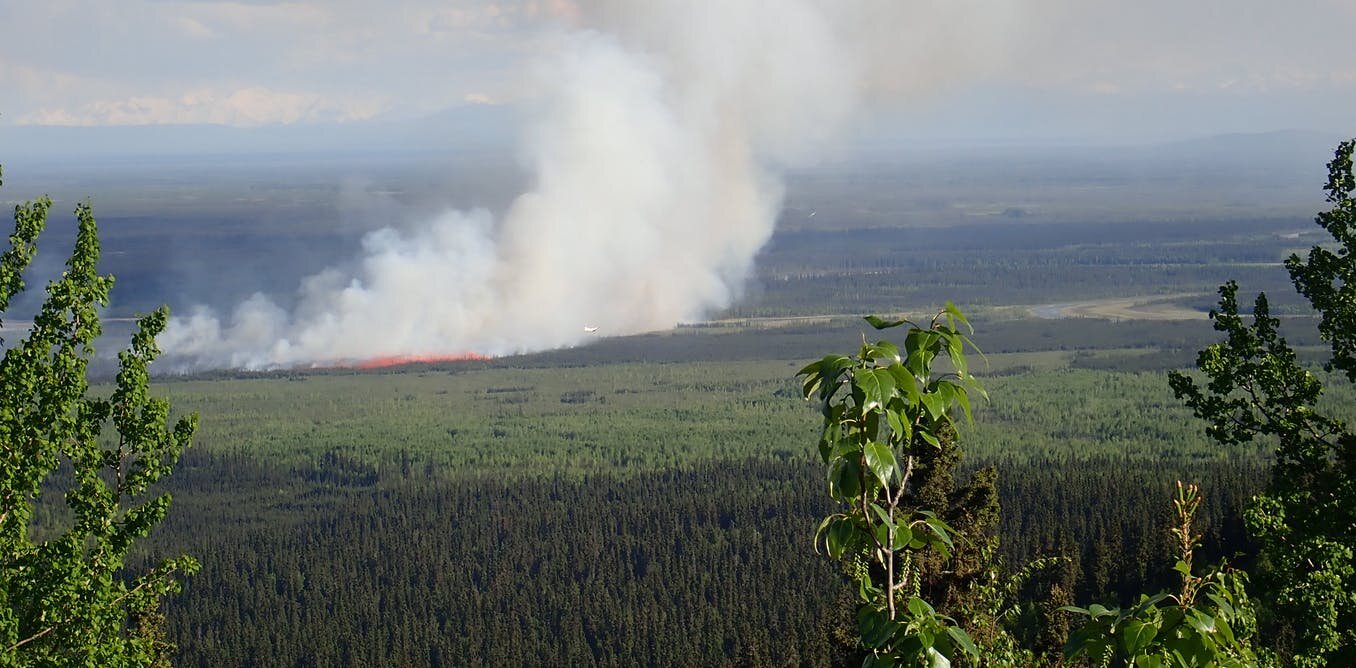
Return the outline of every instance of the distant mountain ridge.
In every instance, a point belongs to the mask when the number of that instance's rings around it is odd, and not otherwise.
[[[210,125],[67,126],[0,125],[0,158],[138,155],[388,153],[455,151],[463,152],[512,150],[527,112],[518,106],[467,104],[411,119],[237,127]],[[1126,157],[1154,160],[1262,160],[1272,167],[1313,166],[1316,153],[1327,152],[1344,137],[1331,132],[1291,129],[1254,133],[1225,133],[1172,141],[1119,144],[1114,141],[1063,142],[1053,143],[1034,138],[986,139],[926,142],[892,139],[884,125],[878,134],[869,130],[848,143],[847,153],[838,157],[877,158],[892,156],[930,157],[988,152],[1007,155],[1040,153],[1077,155],[1085,152],[1115,151]]]
[[[0,125],[0,158],[85,155],[101,156],[124,155],[246,154],[386,152],[422,152],[442,150],[482,150],[512,146],[521,111],[515,107],[484,105],[465,105],[410,120],[299,124],[240,127],[217,125],[46,126],[34,125]]]

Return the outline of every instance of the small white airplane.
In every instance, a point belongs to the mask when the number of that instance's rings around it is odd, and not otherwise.
[[[599,328],[595,326],[593,327],[588,326],[584,326],[583,329],[585,333],[596,333]]]

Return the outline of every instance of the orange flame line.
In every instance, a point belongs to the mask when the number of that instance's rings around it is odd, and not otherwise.
[[[470,352],[455,354],[415,354],[380,356],[344,365],[356,369],[365,370],[385,368],[404,365],[420,363],[457,362],[468,361],[484,361],[492,359],[488,356]]]

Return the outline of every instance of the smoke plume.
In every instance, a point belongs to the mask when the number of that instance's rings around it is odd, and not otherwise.
[[[349,275],[330,269],[303,280],[290,313],[259,293],[224,315],[201,308],[173,319],[160,341],[168,353],[194,367],[224,366],[255,369],[349,363],[380,357],[475,353],[501,355],[580,343],[586,324],[610,335],[667,328],[726,306],[739,296],[757,250],[770,238],[783,193],[778,170],[812,159],[834,138],[857,106],[866,82],[880,78],[872,45],[898,38],[880,25],[883,3],[819,3],[810,1],[693,3],[676,1],[598,3],[571,7],[572,26],[555,42],[559,49],[537,67],[538,113],[522,139],[533,185],[497,221],[485,210],[451,211],[408,230],[383,229],[365,236],[360,263]]]

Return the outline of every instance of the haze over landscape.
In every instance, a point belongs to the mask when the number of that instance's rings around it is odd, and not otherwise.
[[[1353,252],[1330,224],[1356,226],[1356,206],[1339,179],[1356,103],[1355,2],[1032,0],[54,0],[0,4],[0,199],[29,230],[46,194],[55,201],[17,294],[23,240],[0,263],[0,663],[104,665],[138,652],[129,665],[274,666],[430,665],[771,666],[943,665],[1080,666],[1100,652],[1119,665],[1356,664],[1356,504],[1348,470],[1356,417],[1351,306]],[[167,304],[155,362],[137,320]],[[84,201],[97,221],[97,242],[69,216]]]
[[[995,7],[958,3],[615,3],[528,2],[499,4],[411,3],[372,22],[360,5],[288,3],[144,3],[114,12],[97,3],[86,7],[102,20],[78,22],[57,40],[37,40],[29,30],[7,35],[0,84],[13,92],[0,124],[0,144],[14,168],[41,157],[103,159],[131,156],[129,170],[145,169],[145,156],[179,155],[443,151],[446,160],[503,166],[505,153],[516,154],[521,194],[496,211],[475,207],[483,192],[412,220],[368,220],[362,243],[291,286],[273,284],[235,304],[182,303],[162,345],[192,366],[270,367],[344,362],[375,356],[522,352],[581,342],[585,323],[615,334],[661,329],[722,310],[743,294],[755,254],[769,240],[784,198],[784,169],[936,152],[939,146],[1116,146],[1232,131],[1307,130],[1307,145],[1328,142],[1356,94],[1356,76],[1338,56],[1346,38],[1320,11],[1290,16],[1270,3],[1139,6],[1046,2]],[[50,24],[82,4],[25,5],[9,26]],[[65,55],[78,43],[103,55],[93,61]],[[1248,157],[1244,159],[1295,159],[1264,150]],[[1332,2],[1329,14],[1351,15],[1348,3]]]

